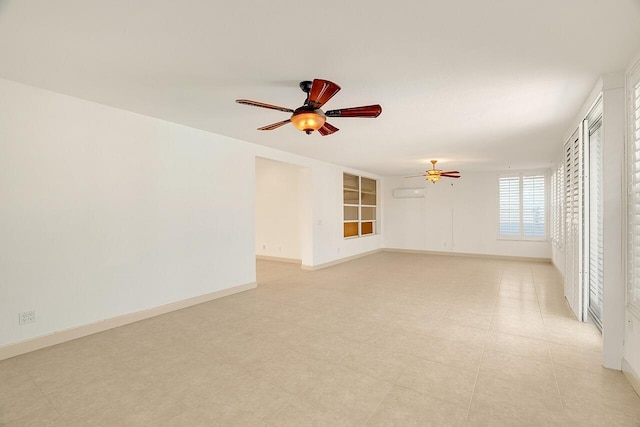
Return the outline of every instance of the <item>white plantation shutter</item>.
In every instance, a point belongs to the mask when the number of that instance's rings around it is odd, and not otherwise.
[[[570,139],[565,143],[564,174],[564,221],[565,255],[565,296],[574,313],[581,320],[583,316],[582,301],[581,268],[582,264],[581,241],[582,228],[581,207],[581,176],[582,160],[581,140],[577,129]]]
[[[558,191],[559,189],[557,184],[559,172],[557,168],[552,174],[550,180],[550,203],[551,213],[552,217],[550,226],[551,232],[550,230],[551,241],[554,246],[558,247],[559,237],[559,229],[558,206]]]
[[[588,264],[589,302],[588,309],[592,318],[598,327],[602,330],[602,313],[604,280],[603,257],[603,194],[602,185],[603,181],[602,170],[602,104],[598,103],[587,118],[589,158],[588,181],[589,200],[588,237]]]
[[[629,252],[629,290],[628,303],[640,313],[640,63],[638,63],[633,72],[627,77],[627,87],[629,91],[628,107],[629,115],[629,151],[629,163],[628,214]]]
[[[557,215],[559,228],[558,232],[559,236],[558,241],[558,248],[563,248],[565,241],[565,228],[566,230],[565,221],[565,215],[563,207],[563,202],[565,198],[565,165],[561,164],[559,169],[559,173],[557,182],[558,198]]]
[[[525,175],[499,177],[499,237],[510,239],[544,239],[546,235],[546,208],[545,175]]]
[[[505,237],[520,237],[520,181],[519,177],[501,177],[499,180],[499,201],[500,205],[499,214],[500,219],[499,232],[500,236]]]
[[[536,176],[523,176],[522,181],[522,235],[526,238],[544,238],[546,229],[545,224],[545,214],[546,210],[545,203],[545,178],[543,174]]]

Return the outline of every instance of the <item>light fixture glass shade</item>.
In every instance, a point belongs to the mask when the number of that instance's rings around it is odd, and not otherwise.
[[[295,114],[292,116],[291,121],[296,128],[303,131],[315,131],[321,128],[324,124],[326,120],[325,116],[315,111],[309,111]]]
[[[425,178],[429,181],[433,183],[435,183],[440,180],[441,176],[439,175],[434,174],[430,174]]]

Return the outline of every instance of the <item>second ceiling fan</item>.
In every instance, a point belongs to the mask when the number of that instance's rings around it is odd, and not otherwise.
[[[336,94],[341,88],[336,84],[327,80],[316,79],[312,81],[304,81],[300,83],[300,87],[307,95],[303,105],[295,110],[288,108],[245,99],[237,99],[236,103],[281,111],[293,114],[289,119],[258,128],[258,130],[272,130],[292,122],[296,128],[303,131],[307,134],[317,131],[323,136],[329,135],[338,131],[336,127],[326,122],[326,117],[351,117],[374,118],[381,114],[382,110],[380,104],[332,110],[323,112],[320,108]]]
[[[431,160],[432,165],[432,169],[428,169],[423,174],[404,177],[407,178],[422,177],[426,177],[425,179],[435,184],[438,181],[443,177],[452,178],[460,178],[460,171],[443,171],[436,168],[437,160]]]

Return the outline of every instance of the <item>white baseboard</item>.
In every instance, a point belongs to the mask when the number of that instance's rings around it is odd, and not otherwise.
[[[103,331],[185,308],[234,294],[256,288],[257,282],[252,282],[203,295],[174,302],[164,305],[95,322],[41,336],[0,347],[0,360],[6,359],[43,348],[86,336]]]
[[[301,259],[297,259],[281,257],[268,256],[264,255],[256,255],[256,259],[261,260],[292,263],[297,264],[301,264]]]
[[[467,253],[455,252],[439,251],[417,250],[406,249],[388,248],[384,248],[383,251],[392,252],[421,254],[443,256],[465,257],[502,260],[519,261],[526,261],[546,263],[550,263],[553,261],[549,258],[528,257],[504,255],[483,254]]]
[[[623,358],[622,363],[622,371],[626,378],[628,379],[636,393],[640,396],[640,376],[631,366],[627,361],[627,360]]]
[[[304,270],[313,271],[329,267],[360,258],[377,253],[382,252],[383,248],[370,251],[366,252],[343,258],[331,261],[326,263],[314,265],[308,265],[302,264],[301,267]]]

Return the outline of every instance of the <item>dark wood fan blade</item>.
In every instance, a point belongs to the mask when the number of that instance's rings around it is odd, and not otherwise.
[[[315,109],[318,109],[335,95],[341,88],[334,83],[326,80],[314,79],[309,93],[307,105]]]
[[[452,178],[460,178],[460,175],[449,175],[442,174],[439,176],[443,177]]]
[[[331,134],[337,132],[339,129],[332,125],[327,122],[326,121],[322,127],[318,129],[318,131],[322,136],[326,136]]]
[[[258,128],[257,130],[273,130],[282,126],[288,123],[290,123],[290,119],[288,119],[286,120],[268,125],[263,127]]]
[[[441,174],[458,174],[461,172],[457,171],[442,171]]]
[[[406,176],[405,178],[423,177],[428,175],[427,174],[422,174],[418,175]]]
[[[377,117],[381,114],[382,110],[381,105],[369,105],[371,106],[366,106],[349,108],[332,110],[327,111],[325,114],[328,117],[352,117],[373,118]]]
[[[237,99],[236,101],[237,103],[252,106],[271,109],[286,112],[293,113],[294,111],[292,109],[264,103],[259,102],[245,99]]]

